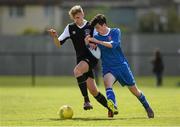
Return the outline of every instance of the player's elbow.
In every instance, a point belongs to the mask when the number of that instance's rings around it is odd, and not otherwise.
[[[108,48],[113,48],[113,46],[111,45],[109,45]]]
[[[56,41],[55,44],[57,48],[60,48],[61,46],[61,42],[60,41]]]
[[[108,48],[113,48],[113,45],[111,43],[107,43],[104,45]]]

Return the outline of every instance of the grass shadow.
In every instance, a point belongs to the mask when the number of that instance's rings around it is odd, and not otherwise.
[[[52,118],[49,118],[49,120],[54,121],[58,121],[67,120],[80,121],[98,121],[111,120],[116,120],[112,118],[82,118],[78,117],[80,118],[77,117],[76,118],[68,119]]]
[[[24,120],[20,119],[13,119],[3,120],[4,122],[9,121],[9,122],[18,121],[27,121],[25,122],[29,121],[34,122],[39,122],[37,121],[42,122],[53,121],[51,122],[55,121],[53,122],[57,121],[55,122],[60,121],[93,121],[91,122],[95,121],[93,122],[100,121],[112,121],[110,120],[114,121],[121,120],[119,121],[128,120],[142,119],[140,120],[144,119],[144,120],[149,118],[145,117],[135,117],[121,118],[91,118],[85,117],[87,118],[75,117],[77,118],[67,119],[53,118],[46,118],[32,119],[22,119]]]
[[[105,121],[108,120],[106,121],[111,120],[127,120],[140,119],[149,119],[146,117],[136,117],[122,118],[85,118],[75,117],[77,118],[67,119],[53,118],[49,118],[49,120],[54,121],[70,120],[77,121]]]

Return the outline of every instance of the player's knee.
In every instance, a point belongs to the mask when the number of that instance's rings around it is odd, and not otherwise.
[[[111,85],[108,81],[104,81],[104,85],[106,89],[107,88],[111,87]]]
[[[78,77],[83,74],[81,72],[80,70],[80,68],[79,70],[76,66],[73,71],[74,72],[74,76],[77,77]]]

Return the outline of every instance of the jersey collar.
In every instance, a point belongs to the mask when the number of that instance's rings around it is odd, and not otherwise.
[[[81,26],[77,25],[77,27],[81,29],[82,28],[86,25],[87,21],[87,20],[84,19],[83,22],[85,23]]]
[[[108,29],[108,32],[105,34],[100,36],[108,36],[110,32],[110,28],[106,28]]]

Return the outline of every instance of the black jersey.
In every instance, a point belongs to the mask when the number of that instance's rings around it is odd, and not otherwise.
[[[74,23],[68,24],[65,29],[63,33],[58,37],[60,38],[58,38],[61,43],[61,45],[68,39],[70,38],[72,40],[74,48],[76,52],[77,58],[87,56],[87,55],[90,56],[95,57],[93,56],[92,56],[86,45],[84,40],[87,35],[90,34],[92,37],[93,35],[94,28],[90,26],[89,22],[85,21],[84,25],[81,27],[78,26]]]

